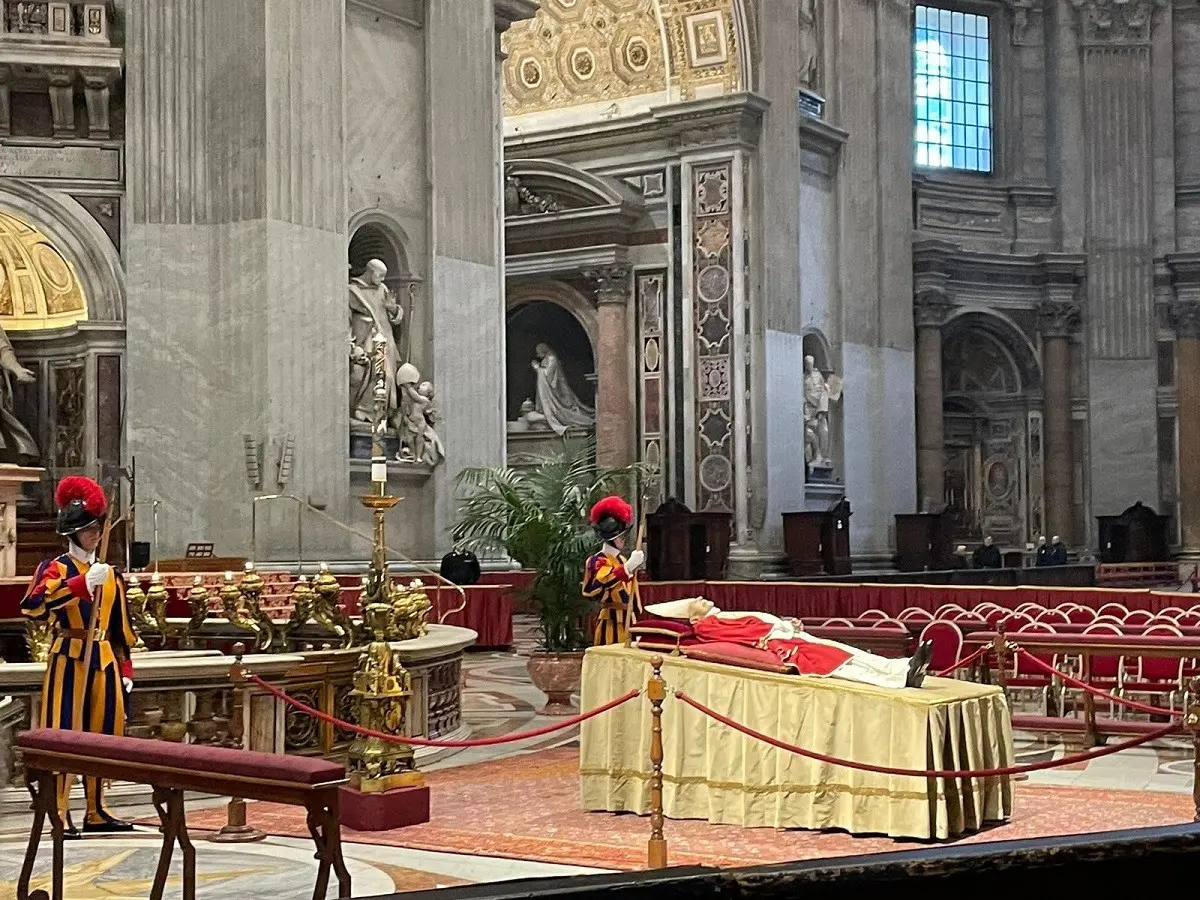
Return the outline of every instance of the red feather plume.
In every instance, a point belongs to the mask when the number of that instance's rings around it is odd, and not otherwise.
[[[619,496],[608,496],[597,502],[590,511],[590,524],[594,526],[607,516],[614,518],[623,523],[632,522],[633,514],[632,506]]]
[[[64,508],[74,501],[81,501],[89,514],[98,517],[103,515],[107,511],[108,501],[104,490],[96,481],[84,476],[69,476],[62,479],[57,486],[55,494],[55,503],[58,508]]]

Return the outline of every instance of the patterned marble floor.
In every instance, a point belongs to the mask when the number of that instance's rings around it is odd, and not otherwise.
[[[520,878],[601,871],[536,862],[350,843],[345,850],[355,882],[355,896],[367,897],[399,891]],[[537,642],[533,620],[518,616],[513,651],[469,654],[465,666],[464,717],[477,737],[524,731],[552,721],[537,714],[545,698],[530,684],[524,661]],[[233,846],[197,842],[201,898],[237,897],[249,900],[308,895],[315,867],[308,843],[279,837],[256,844]],[[1031,784],[1115,790],[1190,793],[1193,787],[1190,743],[1176,740],[1029,776]],[[146,830],[127,837],[88,841],[68,847],[68,896],[75,900],[145,897],[154,864],[156,838]],[[455,767],[575,744],[578,729],[571,730],[502,746],[469,749],[429,765],[430,769]],[[15,898],[15,881],[29,825],[27,817],[8,816],[0,825],[0,900]],[[1034,762],[1079,752],[1075,736],[1016,734],[1016,748],[1019,762]],[[123,810],[131,819],[152,816],[152,809]],[[219,801],[196,801],[191,808],[211,807]]]

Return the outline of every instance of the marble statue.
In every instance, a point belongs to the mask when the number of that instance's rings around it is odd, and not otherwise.
[[[36,442],[26,427],[20,422],[15,413],[13,383],[32,383],[35,379],[35,374],[20,364],[16,357],[11,343],[4,331],[0,327],[0,463],[27,465],[35,463],[40,455]]]
[[[438,465],[445,456],[444,447],[435,427],[440,418],[434,403],[434,388],[432,382],[420,379],[420,374],[410,362],[400,367],[397,376],[400,398],[400,409],[397,425],[400,439],[399,460],[432,466]]]
[[[514,422],[509,423],[509,430],[521,432],[550,431],[550,427],[544,415],[537,410],[534,400],[527,397],[521,404],[519,415]]]
[[[799,0],[798,5],[799,31],[799,81],[802,86],[811,90],[819,88],[819,45],[818,0]]]
[[[374,380],[371,369],[372,340],[375,333],[381,334],[386,343],[385,385],[387,392],[388,417],[392,418],[399,410],[396,375],[402,363],[398,340],[404,314],[395,294],[384,282],[387,272],[386,264],[377,259],[369,261],[362,275],[352,279],[349,284],[350,366],[350,420],[365,423],[372,423],[374,411]]]
[[[816,368],[814,356],[804,356],[804,383],[805,461],[812,468],[827,468],[831,467],[829,412],[831,403],[840,399],[842,390],[842,378],[832,374],[828,379]]]
[[[531,364],[537,376],[535,411],[543,416],[545,422],[557,435],[563,436],[569,428],[591,428],[595,422],[594,410],[584,404],[576,395],[568,383],[557,354],[545,342],[537,344],[535,351],[536,357]]]

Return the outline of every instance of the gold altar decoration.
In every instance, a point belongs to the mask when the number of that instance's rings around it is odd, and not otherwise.
[[[131,650],[141,652],[147,649],[144,642],[143,635],[148,632],[153,631],[155,626],[148,616],[146,608],[147,602],[147,595],[143,590],[137,576],[130,574],[126,576],[126,599],[137,640],[135,645]]]
[[[31,660],[35,662],[44,663],[48,661],[53,638],[48,622],[39,622],[28,618],[25,623],[26,631],[26,638]]]
[[[341,649],[346,649],[354,645],[355,637],[353,624],[341,609],[341,585],[323,562],[313,586],[313,602],[312,619],[325,630],[331,632],[338,637]]]
[[[178,632],[167,622],[167,609],[170,597],[160,573],[156,571],[152,576],[149,590],[145,594],[144,607],[145,613],[153,628],[163,640]]]
[[[87,304],[81,282],[74,267],[47,236],[12,213],[0,211],[0,325],[6,332],[62,328],[87,318]]]
[[[308,624],[312,617],[316,595],[310,584],[306,575],[299,574],[291,595],[292,613],[284,628],[285,639],[290,640],[298,630]]]
[[[400,641],[417,638],[427,633],[428,618],[432,605],[422,581],[417,579],[404,586],[393,583],[390,589],[390,599],[394,616],[393,639]]]
[[[364,623],[373,640],[360,654],[351,694],[356,721],[363,728],[388,734],[403,735],[407,702],[412,693],[411,678],[388,641],[396,627],[396,610],[390,603],[373,603],[364,608]],[[349,749],[347,767],[351,787],[364,792],[378,792],[423,784],[423,776],[415,767],[413,750],[411,746],[387,742],[379,738],[356,735]]]

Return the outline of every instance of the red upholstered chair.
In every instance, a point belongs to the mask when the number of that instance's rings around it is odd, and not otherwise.
[[[1191,609],[1182,613],[1175,618],[1175,623],[1182,628],[1191,628],[1200,627],[1200,610]]]
[[[1008,690],[1028,692],[1039,697],[1042,714],[1048,716],[1061,713],[1062,690],[1056,679],[1029,659],[1021,654],[1014,654],[1010,661],[1011,669],[1006,680]],[[1015,638],[1019,643],[1020,635],[1039,634],[1054,634],[1054,629],[1051,623],[1034,621],[1025,623],[1015,630]],[[1052,654],[1036,653],[1032,656],[1053,667],[1058,668],[1057,658]]]
[[[1123,625],[1143,626],[1149,624],[1154,617],[1152,613],[1147,610],[1141,609],[1137,609],[1128,611],[1123,620]]]
[[[1043,606],[1039,603],[1032,601],[1026,601],[1016,607],[1015,612],[1019,613],[1023,613],[1034,619],[1039,612],[1043,610]]]
[[[855,622],[849,619],[837,617],[828,619],[823,622],[823,627],[855,627]]]
[[[934,615],[934,619],[941,620],[950,620],[958,617],[959,614],[967,612],[962,606],[956,603],[946,603],[939,607]]]
[[[863,620],[873,620],[888,619],[889,617],[887,613],[879,609],[867,609],[856,618]]]
[[[1072,624],[1083,625],[1087,625],[1093,622],[1096,617],[1096,613],[1092,608],[1076,604],[1065,610],[1069,620]]]
[[[900,612],[897,617],[901,622],[918,621],[926,622],[933,621],[934,615],[927,609],[919,607],[908,607]]]
[[[985,626],[988,624],[986,619],[980,614],[974,611],[968,611],[952,616],[952,620],[962,625]]]
[[[1085,629],[1085,634],[1092,625],[1105,625],[1114,627],[1117,633],[1123,633],[1124,619],[1111,615],[1098,615]]]
[[[1006,619],[1010,616],[1010,611],[1002,607],[996,606],[983,613],[985,621],[990,625],[995,626],[1001,621]]]
[[[1051,624],[1070,624],[1070,619],[1066,612],[1059,608],[1047,608],[1041,610],[1035,617],[1035,622]]]
[[[906,624],[898,619],[890,618],[885,618],[871,622],[869,627],[876,629],[887,629],[898,630],[908,632],[909,628]]]
[[[1184,614],[1185,610],[1180,607],[1168,606],[1157,611],[1155,614],[1155,620],[1166,619],[1174,621],[1180,616]]]
[[[938,673],[953,669],[961,658],[964,639],[961,629],[954,621],[938,620],[925,625],[920,634],[919,642],[931,641],[932,649],[929,668],[931,673]],[[948,677],[955,677],[958,672],[950,672]]]
[[[1122,621],[1129,611],[1123,603],[1115,602],[1109,602],[1101,606],[1097,611],[1097,617],[1109,616],[1113,616]]]
[[[1119,687],[1124,661],[1123,655],[1092,655],[1089,682],[1095,687],[1108,692],[1115,692]],[[1114,621],[1112,616],[1101,617],[1084,629],[1083,634],[1089,636],[1122,636],[1124,632],[1119,621]],[[1082,671],[1080,657],[1075,657],[1069,660],[1064,660],[1064,664],[1071,667],[1067,670],[1077,674]],[[1066,690],[1075,695],[1082,693],[1077,689],[1067,687]],[[1116,714],[1117,710],[1113,709],[1114,704],[1110,703],[1110,714]],[[1096,702],[1102,702],[1100,697]]]
[[[1182,699],[1186,691],[1184,679],[1185,660],[1179,659],[1138,656],[1132,666],[1122,670],[1122,680],[1117,692],[1121,696],[1132,694],[1147,695],[1152,703],[1174,710],[1176,698]],[[1143,634],[1144,637],[1183,637],[1182,633],[1177,626],[1167,623],[1150,625]]]
[[[1010,614],[1004,620],[1006,630],[1011,633],[1020,630],[1023,626],[1034,623],[1032,616],[1027,613],[1018,611]]]

